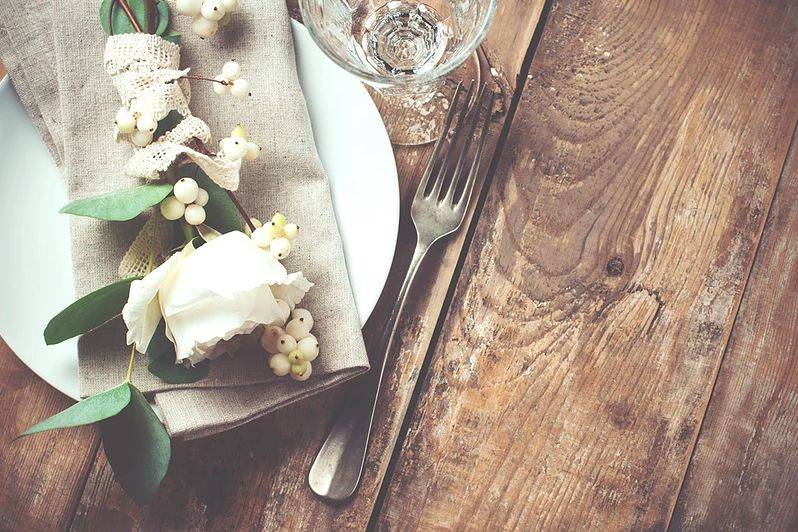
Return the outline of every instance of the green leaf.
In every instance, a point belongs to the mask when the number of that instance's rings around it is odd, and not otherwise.
[[[204,360],[193,367],[189,367],[175,363],[176,357],[174,344],[165,335],[165,323],[163,319],[159,324],[147,349],[148,371],[169,384],[183,384],[196,382],[204,378],[209,374],[210,368],[208,361]]]
[[[100,422],[100,426],[105,453],[117,480],[125,491],[139,504],[145,504],[151,500],[167,472],[171,454],[171,445],[169,437],[164,427],[141,392],[131,384],[127,384],[130,390],[130,402],[120,413],[115,416]]]
[[[240,231],[242,228],[242,222],[238,215],[238,211],[226,191],[208,177],[199,167],[196,167],[195,179],[198,183],[200,187],[205,189],[209,195],[209,202],[205,205],[206,217],[205,224],[222,233],[234,231]]]
[[[163,118],[158,122],[156,130],[153,134],[153,138],[157,140],[165,133],[173,129],[184,119],[183,115],[174,110],[172,110]]]
[[[104,32],[108,35],[112,35],[111,24],[111,11],[115,0],[102,0],[99,10],[99,16],[102,28]]]
[[[117,0],[102,0],[99,10],[99,16],[102,28],[105,33],[109,35],[115,35],[127,33],[135,33],[136,29]],[[126,0],[136,20],[145,33],[149,33],[150,25],[150,0]]]
[[[162,38],[174,44],[179,44],[181,34],[174,29],[170,29],[168,32],[162,35]]]
[[[31,427],[17,437],[21,437],[50,430],[86,425],[98,422],[114,416],[127,406],[131,398],[130,389],[126,383],[114,388],[87,398],[77,403],[63,411]]]
[[[156,4],[157,22],[157,26],[155,32],[156,35],[163,35],[166,31],[169,25],[169,12],[168,5],[165,0],[159,0]]]
[[[98,196],[78,199],[63,207],[60,212],[74,215],[85,216],[111,221],[126,221],[134,218],[148,208],[158,204],[172,192],[172,185],[167,183],[154,183],[140,186],[130,189],[112,192]]]
[[[44,337],[47,345],[53,345],[90,331],[109,321],[121,313],[123,307],[127,300],[131,283],[141,277],[132,277],[114,283],[89,294],[77,300],[51,319],[44,331]]]

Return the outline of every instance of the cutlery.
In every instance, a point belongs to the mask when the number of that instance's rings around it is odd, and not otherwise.
[[[341,501],[351,497],[358,485],[361,477],[386,361],[392,350],[398,325],[410,287],[424,257],[434,243],[461,228],[470,201],[478,173],[488,131],[495,94],[483,84],[474,98],[472,82],[462,104],[458,107],[462,87],[458,85],[440,137],[435,144],[432,156],[426,168],[411,205],[411,216],[417,232],[417,242],[410,265],[378,346],[383,348],[371,357],[372,369],[354,395],[347,398],[313,464],[308,477],[311,489],[322,498],[332,501]],[[469,165],[469,150],[473,139],[477,142]],[[456,114],[458,118],[451,137],[447,140]],[[484,116],[480,130],[474,138],[484,108]]]

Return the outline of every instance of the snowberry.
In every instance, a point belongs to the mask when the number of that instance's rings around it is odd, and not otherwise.
[[[216,22],[223,18],[226,12],[224,4],[219,0],[203,0],[201,10],[202,17],[208,20]]]
[[[283,229],[285,237],[292,241],[298,236],[299,231],[299,227],[295,224],[291,223],[292,224],[286,224]]]
[[[246,152],[244,158],[247,160],[254,160],[258,158],[260,154],[261,150],[260,146],[250,141],[246,143]]]
[[[319,353],[319,345],[316,337],[312,335],[308,335],[308,336],[300,340],[297,348],[302,354],[303,360],[310,362],[316,359]]]
[[[208,38],[213,36],[218,29],[218,24],[216,21],[210,20],[200,15],[193,18],[191,25],[191,30],[201,38]]]
[[[222,2],[225,8],[228,13],[233,10],[238,6],[238,0],[222,0]]]
[[[286,237],[280,237],[273,240],[270,246],[270,250],[273,256],[279,260],[286,258],[290,254],[291,248],[291,243]]]
[[[271,245],[272,239],[267,228],[261,227],[255,230],[252,234],[251,237],[253,241],[257,246],[261,248],[266,249]]]
[[[136,127],[136,120],[132,113],[125,107],[122,107],[116,112],[115,123],[119,131],[124,134],[132,133]]]
[[[287,375],[291,370],[291,364],[288,358],[285,354],[279,353],[271,356],[269,360],[269,366],[272,370],[276,376],[283,376]]]
[[[275,299],[276,302],[280,308],[282,325],[281,326],[285,325],[289,318],[291,313],[290,307],[287,302],[281,299]]]
[[[250,84],[247,80],[238,78],[234,80],[230,90],[232,95],[240,99],[245,99],[251,96],[250,88]]]
[[[298,319],[293,319],[286,324],[285,329],[286,333],[291,336],[298,341],[308,336],[310,332],[310,327],[308,327],[306,323]]]
[[[271,220],[272,224],[281,227],[281,228],[285,226],[287,222],[286,216],[279,212],[275,212]]]
[[[277,347],[280,353],[287,354],[297,348],[297,342],[295,338],[288,334],[284,334],[278,339],[277,343]]]
[[[246,141],[245,141],[239,137],[228,137],[220,140],[220,147],[226,158],[235,161],[242,159],[246,154]]]
[[[264,330],[260,339],[260,343],[264,350],[271,354],[276,354],[280,352],[277,341],[286,333],[281,327],[274,325],[269,325]]]
[[[219,95],[229,94],[230,90],[230,85],[227,83],[229,80],[222,76],[216,76],[214,79],[221,82],[226,82],[224,83],[215,83],[217,82],[212,83],[214,92]]]
[[[188,224],[195,226],[202,224],[206,218],[206,213],[205,208],[195,204],[190,205],[186,206],[185,215],[185,219]]]
[[[157,127],[157,122],[154,118],[150,113],[142,113],[138,118],[136,122],[136,129],[143,132],[153,133]]]
[[[190,16],[195,16],[199,14],[201,10],[202,4],[202,0],[177,0],[175,6],[178,12],[183,15]]]
[[[197,197],[194,202],[198,206],[205,207],[209,201],[209,195],[207,190],[199,187]]]
[[[191,204],[195,202],[199,194],[199,187],[196,181],[189,177],[183,177],[175,183],[173,190],[174,196],[179,200],[185,204]]]
[[[240,64],[233,60],[227,62],[223,65],[222,70],[221,76],[230,81],[237,79],[239,77],[241,70]]]
[[[246,129],[243,125],[239,124],[233,129],[231,133],[231,137],[237,137],[241,138],[245,140],[248,138],[248,133]]]
[[[183,217],[185,212],[185,204],[180,201],[174,196],[170,195],[161,202],[160,207],[160,211],[164,218],[172,221],[177,220]]]
[[[283,227],[277,225],[273,222],[271,222],[266,226],[273,240],[279,238],[284,237]]]
[[[291,376],[294,380],[299,381],[305,381],[311,376],[312,370],[312,366],[310,362],[304,362],[300,364],[291,364]]]
[[[153,136],[151,132],[143,131],[136,129],[130,135],[130,139],[136,146],[140,147],[144,147],[150,144],[153,140]]]
[[[307,325],[308,330],[312,329],[314,325],[314,321],[311,314],[308,310],[300,308],[295,308],[291,314],[291,319],[297,319]]]
[[[293,349],[287,356],[288,360],[292,365],[296,364],[300,364],[304,361],[302,353],[299,349]]]

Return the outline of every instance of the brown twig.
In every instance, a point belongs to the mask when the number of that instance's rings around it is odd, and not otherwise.
[[[135,30],[139,33],[144,33],[141,27],[132,12],[126,1],[127,0],[116,0],[119,4],[129,19]]]
[[[209,78],[200,76],[190,75],[185,75],[178,78],[171,80],[166,83],[172,83],[177,80],[182,79],[187,79],[205,81],[213,82],[221,84],[226,86],[228,85],[232,85],[232,83],[228,81],[224,80]]]

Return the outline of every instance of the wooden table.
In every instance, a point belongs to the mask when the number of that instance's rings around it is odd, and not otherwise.
[[[363,529],[609,529],[798,528],[798,153],[792,141],[798,121],[798,4],[790,0],[503,0],[485,46],[490,72],[504,90],[508,127],[493,127],[495,155],[466,228],[426,261],[403,325],[401,352],[392,357],[363,484],[351,503],[333,507],[315,499],[306,484],[306,474],[345,390],[337,390],[219,436],[174,446],[172,467],[155,503],[137,508],[114,482],[94,429],[86,428],[4,444],[0,461],[0,528],[11,530],[64,529]],[[37,378],[0,345],[0,432],[6,440],[29,425],[67,406],[71,402]],[[409,261],[414,233],[404,211],[396,262],[379,307],[365,331],[369,339],[379,328]],[[396,148],[405,211],[430,149]]]

